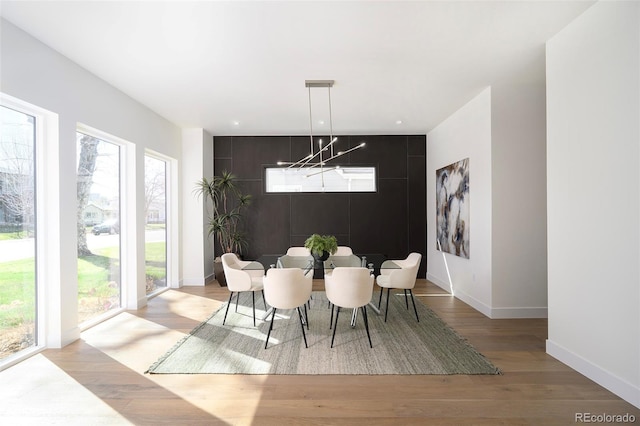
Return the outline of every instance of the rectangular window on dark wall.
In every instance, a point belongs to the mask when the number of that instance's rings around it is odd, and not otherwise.
[[[376,167],[331,166],[329,167],[265,167],[265,192],[272,193],[315,192],[377,192],[376,177]]]

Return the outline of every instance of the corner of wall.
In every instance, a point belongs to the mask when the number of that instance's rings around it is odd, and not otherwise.
[[[455,296],[463,295],[465,302],[487,315],[490,313],[491,299],[491,177],[491,89],[490,86],[427,134],[427,223],[431,224],[427,230],[427,276],[437,281],[447,290],[451,281]],[[436,249],[436,230],[435,171],[464,158],[469,158],[470,188],[470,258],[465,259],[448,254],[444,254]]]

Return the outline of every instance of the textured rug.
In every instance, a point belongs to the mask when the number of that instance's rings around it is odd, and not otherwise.
[[[323,374],[368,375],[399,374],[445,375],[456,374],[500,374],[499,370],[417,299],[415,301],[420,319],[417,323],[411,301],[407,310],[403,296],[391,295],[388,320],[384,323],[384,311],[378,316],[371,308],[367,309],[371,339],[374,348],[370,348],[361,311],[358,316],[355,327],[351,327],[351,310],[341,310],[333,349],[331,348],[330,309],[324,292],[314,292],[308,312],[310,330],[306,330],[309,348],[305,348],[298,316],[295,310],[277,311],[267,350],[264,346],[270,322],[262,319],[265,313],[262,298],[256,295],[256,327],[253,326],[250,293],[241,295],[237,313],[235,310],[235,296],[228,313],[226,324],[222,325],[226,304],[179,342],[148,369],[147,374],[292,374],[305,375]],[[376,301],[379,293],[373,293]]]

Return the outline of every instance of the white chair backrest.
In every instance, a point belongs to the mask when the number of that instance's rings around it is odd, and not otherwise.
[[[336,253],[335,253],[331,256],[348,256],[353,255],[353,252],[351,248],[347,246],[338,246],[337,249]]]
[[[286,255],[291,256],[310,256],[310,250],[305,247],[290,247],[287,251]]]
[[[272,268],[267,270],[267,273],[263,280],[264,288],[264,294],[266,301],[269,305],[278,309],[292,309],[304,305],[310,297],[312,289],[312,275],[308,274],[306,277],[300,268]]]
[[[418,253],[411,253],[406,259],[394,261],[402,269],[395,269],[391,270],[389,279],[392,284],[393,288],[402,288],[409,289],[414,287],[422,255]]]
[[[406,259],[398,260],[394,260],[394,263],[403,268],[405,268],[418,267],[422,256],[421,254],[413,252],[408,255]]]
[[[228,289],[233,292],[243,291],[247,291],[251,289],[251,278],[250,274],[242,270],[241,266],[238,264],[239,260],[235,254],[231,253],[226,253],[221,256],[222,262]]]
[[[367,268],[357,267],[336,267],[331,274],[325,277],[325,286],[327,298],[335,305],[345,308],[357,308],[365,305],[371,300],[373,289],[374,278]]]

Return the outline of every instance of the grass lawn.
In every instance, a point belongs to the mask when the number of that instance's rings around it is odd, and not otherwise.
[[[9,328],[20,325],[25,321],[32,322],[35,317],[34,304],[35,306],[35,293],[34,289],[35,277],[35,258],[29,258],[16,261],[0,263],[0,329]]]
[[[19,326],[26,322],[33,322],[35,317],[35,262],[34,258],[0,263],[0,330]],[[117,246],[94,251],[93,255],[78,258],[78,291],[80,303],[80,311],[96,310],[95,300],[99,302],[98,309],[108,308],[107,302],[115,297],[117,302],[119,290],[120,276],[120,264]],[[147,280],[155,282],[166,279],[166,259],[164,242],[146,244],[146,270]],[[94,301],[88,304],[82,302],[83,299]]]
[[[29,237],[28,233],[24,231],[20,231],[16,232],[0,232],[0,241],[9,240],[21,239]]]

